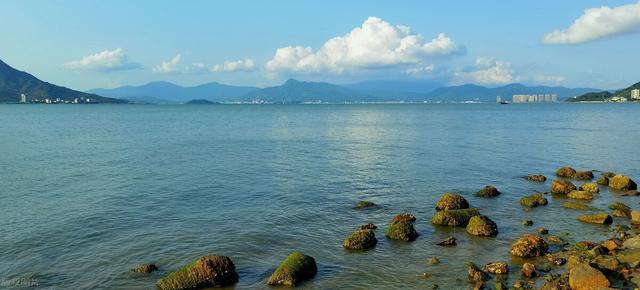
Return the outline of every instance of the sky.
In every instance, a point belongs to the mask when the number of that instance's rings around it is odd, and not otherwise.
[[[640,80],[640,1],[556,1],[544,0],[528,1],[460,1],[444,0],[422,1],[341,1],[245,0],[223,1],[112,1],[74,0],[46,1],[26,0],[16,1],[0,0],[0,59],[18,69],[26,71],[46,81],[80,90],[144,84],[148,82],[164,80],[187,86],[211,82],[262,87],[280,84],[288,78],[344,84],[368,80],[423,80],[449,85],[472,83],[487,86],[498,86],[510,83],[615,89],[626,87]]]

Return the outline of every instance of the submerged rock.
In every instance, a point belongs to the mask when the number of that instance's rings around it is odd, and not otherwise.
[[[551,192],[555,194],[567,194],[572,191],[576,189],[575,185],[569,181],[563,180],[553,180],[551,186]]]
[[[377,206],[376,204],[370,201],[362,200],[364,201],[359,201],[355,206],[354,208],[356,209],[360,209],[369,208]]]
[[[532,207],[543,206],[548,204],[548,200],[540,193],[535,193],[535,194],[528,196],[522,197],[520,200],[520,204],[523,206],[528,207]]]
[[[377,229],[377,226],[375,224],[371,223],[367,223],[367,224],[360,226],[360,230],[373,230]]]
[[[550,232],[549,231],[547,228],[541,227],[539,228],[537,229],[539,230],[537,230],[540,235],[546,235]]]
[[[577,190],[573,190],[567,194],[567,197],[575,199],[593,200],[593,194],[590,192]]]
[[[523,177],[527,180],[537,182],[545,182],[547,178],[543,175],[530,175]]]
[[[580,190],[589,192],[594,194],[599,193],[599,188],[598,184],[594,183],[586,183],[582,185],[581,184]]]
[[[625,204],[621,202],[615,202],[608,206],[610,207],[608,208],[612,210],[612,215],[618,217],[627,217],[627,218],[631,217],[631,208]]]
[[[576,173],[577,173],[576,170],[570,167],[562,167],[556,171],[556,176],[560,177],[573,178]]]
[[[572,268],[569,273],[569,284],[572,290],[606,289],[610,286],[610,282],[603,273],[592,267],[584,263],[580,263]]]
[[[485,282],[489,279],[489,276],[484,272],[479,269],[474,263],[468,261],[467,265],[468,277],[469,281],[477,285],[477,284],[481,284]]]
[[[609,178],[603,175],[601,175],[596,182],[596,183],[600,185],[607,186],[609,183]]]
[[[501,192],[497,190],[494,186],[488,185],[483,188],[480,191],[476,192],[476,196],[483,197],[495,197],[501,194]]]
[[[436,257],[431,257],[429,260],[429,264],[434,265],[439,264],[440,262],[440,260]]]
[[[389,225],[385,234],[389,239],[407,241],[412,241],[416,239],[418,235],[413,225],[416,219],[414,215],[408,214],[401,214],[394,217]]]
[[[540,256],[544,255],[548,250],[548,245],[546,241],[539,236],[530,234],[526,234],[521,237],[512,245],[510,253],[515,256],[528,258]]]
[[[611,216],[605,213],[600,213],[602,214],[585,215],[579,216],[577,219],[582,222],[588,223],[601,224],[610,224],[614,221],[613,220]]]
[[[576,172],[574,176],[573,177],[578,180],[592,180],[594,177],[592,171],[579,171],[581,172]]]
[[[317,266],[314,258],[303,254],[299,252],[294,252],[285,258],[285,259],[278,267],[268,279],[267,284],[273,286],[277,285],[288,286],[295,286],[304,281],[312,279],[317,274]]]
[[[617,175],[615,176],[610,178],[608,186],[612,189],[615,190],[620,191],[637,190],[637,184],[632,180],[628,177],[623,175]]]
[[[373,231],[369,229],[365,229],[363,230],[358,230],[354,232],[348,237],[343,241],[343,247],[350,250],[362,250],[372,248],[377,244],[377,240]]]
[[[466,199],[459,194],[452,192],[447,193],[443,194],[439,200],[436,205],[436,210],[442,210],[463,209],[469,209],[469,204]]]
[[[592,208],[584,203],[569,201],[565,202],[562,205],[564,208],[582,210],[588,210]]]
[[[531,220],[523,220],[522,223],[523,226],[531,226],[533,225],[533,221]]]
[[[452,236],[451,236],[438,243],[437,244],[437,245],[442,246],[455,246],[457,245],[456,238]]]
[[[238,275],[235,270],[235,266],[229,257],[223,256],[208,255],[200,258],[188,265],[167,275],[167,276],[157,281],[156,285],[160,290],[193,289],[211,287],[220,287],[235,284],[238,280]]]
[[[155,264],[149,263],[145,264],[141,264],[137,266],[131,270],[132,272],[143,273],[151,273],[157,270],[158,268]]]
[[[507,263],[501,262],[492,262],[483,266],[483,271],[488,273],[497,274],[506,274],[509,272],[509,268]]]
[[[481,236],[492,237],[498,235],[498,229],[497,224],[487,217],[482,215],[478,215],[470,218],[470,219],[467,225],[466,230],[469,234],[477,236]]]
[[[474,216],[479,215],[479,211],[473,207],[469,209],[461,209],[447,210],[437,211],[434,215],[432,219],[432,224],[438,225],[449,226],[466,226],[473,215]]]
[[[533,278],[539,275],[538,274],[536,271],[535,265],[531,263],[524,263],[521,270],[521,275],[527,278]]]

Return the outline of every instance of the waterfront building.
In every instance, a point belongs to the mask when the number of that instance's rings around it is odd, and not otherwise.
[[[555,94],[537,94],[527,95],[521,94],[523,95],[513,95],[512,98],[512,102],[515,103],[530,103],[551,102],[557,102],[557,95]]]
[[[20,103],[27,103],[27,96],[25,94],[21,94],[20,99]]]
[[[611,101],[614,102],[627,102],[627,98],[618,96],[611,98]]]
[[[633,89],[631,92],[631,99],[636,100],[640,100],[640,89]]]

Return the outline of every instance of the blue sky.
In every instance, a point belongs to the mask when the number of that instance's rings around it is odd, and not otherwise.
[[[47,81],[82,90],[141,84],[151,81],[165,80],[184,85],[192,85],[213,81],[230,84],[266,86],[280,83],[290,77],[307,80],[347,83],[370,79],[426,79],[448,84],[472,83],[493,86],[514,82],[575,87],[622,88],[640,80],[640,1],[443,1],[176,1],[2,1],[0,5],[0,59],[19,69],[27,71]]]

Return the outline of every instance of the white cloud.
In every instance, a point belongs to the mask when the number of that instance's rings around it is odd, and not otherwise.
[[[321,48],[315,51],[310,47],[292,46],[278,48],[273,58],[266,63],[266,70],[273,72],[282,71],[305,72],[322,72],[326,71],[339,74],[351,69],[375,69],[410,64],[417,64],[429,57],[463,53],[465,49],[460,47],[446,35],[442,33],[429,42],[424,43],[422,35],[412,34],[410,28],[406,26],[394,26],[377,17],[369,17],[360,27],[356,27],[344,36],[332,38],[325,42]]]
[[[420,75],[431,74],[435,72],[436,67],[433,63],[428,65],[423,65],[425,66],[419,65],[405,70],[405,73],[409,75],[413,75],[415,76]]]
[[[141,68],[140,64],[129,62],[122,48],[117,48],[113,50],[107,50],[86,56],[82,57],[82,60],[71,61],[64,64],[65,67],[70,69],[85,70],[106,71],[125,70]]]
[[[155,67],[153,71],[155,72],[162,73],[167,73],[176,72],[181,60],[181,55],[179,52],[177,55],[170,60],[166,61],[164,61],[160,64]]]
[[[214,72],[223,72],[246,71],[251,71],[254,69],[255,65],[253,60],[249,58],[247,58],[243,60],[231,61],[225,61],[222,65],[218,64],[214,65],[212,69],[210,69]]]
[[[487,85],[506,84],[521,80],[520,77],[516,76],[511,63],[503,61],[499,61],[492,58],[482,57],[477,57],[474,70],[468,71],[455,72],[453,82],[458,84],[467,83],[473,83]]]
[[[531,78],[535,83],[539,84],[548,85],[560,85],[566,81],[566,78],[563,76],[542,75],[535,75]]]
[[[582,15],[572,23],[569,28],[562,30],[556,30],[544,36],[543,41],[548,44],[573,44],[591,41],[631,31],[640,28],[640,1],[634,4],[625,5],[612,8],[605,6],[594,8],[586,9]]]

